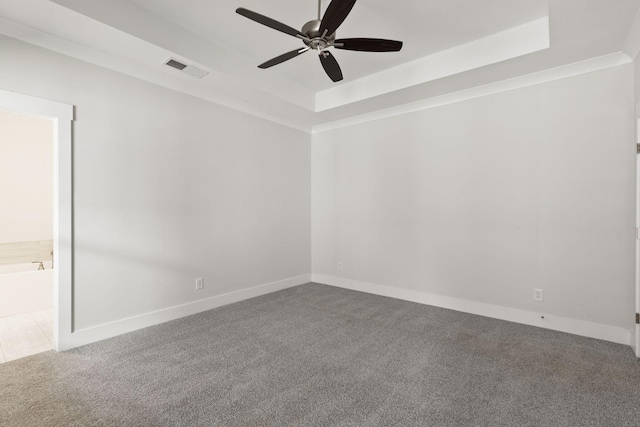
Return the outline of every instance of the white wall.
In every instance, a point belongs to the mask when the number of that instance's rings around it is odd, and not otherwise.
[[[0,88],[75,105],[74,140],[74,318],[77,330],[221,294],[310,273],[310,136],[306,134],[85,63],[2,36],[0,50],[12,65],[0,68]],[[195,291],[195,277],[205,277],[205,290]]]
[[[634,188],[635,173],[633,67],[628,65],[404,115],[322,133],[314,137],[312,152],[313,273],[531,311],[631,329],[634,292]],[[545,302],[532,301],[532,289],[544,288]],[[337,270],[337,261],[344,262],[344,271]]]
[[[313,223],[313,272],[562,316],[630,329],[629,318],[633,311],[634,239],[634,121],[633,66],[624,66],[315,135],[312,154],[309,135],[7,38],[0,37],[0,51],[11,60],[11,67],[0,67],[0,88],[76,105],[74,149],[75,326],[81,329],[220,294],[310,273],[311,223]],[[530,299],[533,287],[545,289],[545,301],[537,304]],[[194,291],[194,278],[205,277],[205,290]],[[345,263],[342,272],[336,269],[337,260]]]
[[[53,239],[53,122],[46,119],[0,111],[0,243],[4,243],[49,240]]]

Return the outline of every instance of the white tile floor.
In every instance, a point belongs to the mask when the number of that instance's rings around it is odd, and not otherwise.
[[[7,362],[31,355],[50,350],[53,348],[53,309],[45,310],[22,314],[9,317],[0,318],[0,363]]]

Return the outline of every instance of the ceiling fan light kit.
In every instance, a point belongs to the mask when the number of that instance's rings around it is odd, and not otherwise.
[[[302,40],[306,47],[288,52],[259,65],[260,69],[266,69],[296,57],[301,54],[311,50],[317,51],[324,70],[334,83],[343,79],[342,71],[336,59],[330,52],[329,48],[366,52],[396,52],[401,50],[403,43],[400,41],[370,38],[358,38],[336,39],[336,31],[349,14],[357,0],[333,0],[329,5],[323,17],[321,19],[321,0],[318,1],[318,19],[307,22],[300,31],[273,19],[244,8],[238,8],[236,12],[245,17],[266,26]]]

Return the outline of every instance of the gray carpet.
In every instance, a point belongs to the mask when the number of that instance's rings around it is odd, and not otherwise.
[[[0,426],[519,426],[640,426],[640,366],[629,347],[317,284],[307,284],[58,354],[50,352],[0,365]]]

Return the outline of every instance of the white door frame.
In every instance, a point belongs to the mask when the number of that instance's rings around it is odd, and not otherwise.
[[[636,266],[635,289],[635,313],[640,313],[640,153],[636,153],[636,158],[636,239]],[[632,331],[632,346],[633,346],[637,357],[640,358],[640,324],[635,323],[635,331]],[[636,144],[640,144],[640,118],[637,119],[636,134]]]
[[[7,91],[0,90],[0,110],[51,119],[54,125],[54,184],[53,194],[54,204],[53,208],[54,214],[53,232],[54,248],[53,262],[55,267],[53,271],[54,301],[54,350],[61,351],[72,348],[73,318],[73,229],[72,224],[73,218],[72,204],[73,200],[72,185],[72,134],[73,106],[66,104]]]

